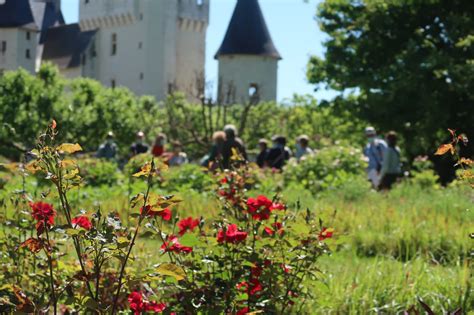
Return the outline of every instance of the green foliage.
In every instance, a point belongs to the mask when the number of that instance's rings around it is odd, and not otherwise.
[[[351,177],[361,175],[364,170],[365,163],[362,156],[361,150],[349,146],[339,145],[332,145],[324,148],[316,152],[316,154],[307,157],[299,163],[294,161],[285,167],[284,174],[285,182],[287,185],[291,183],[297,183],[315,193],[325,190],[332,189],[337,189],[342,186],[348,186],[352,180]]]
[[[174,191],[186,191],[193,190],[199,192],[209,192],[213,190],[214,182],[214,178],[208,173],[206,169],[197,165],[191,164],[186,164],[179,167],[172,168],[164,174],[164,181],[161,183],[161,187],[166,190],[171,192]]]
[[[324,58],[312,57],[308,67],[308,77],[311,83],[323,84],[340,91],[354,91],[355,97],[346,97],[341,100],[353,114],[373,123],[383,131],[392,129],[400,133],[406,141],[405,150],[410,158],[420,154],[428,154],[443,139],[445,128],[455,128],[472,138],[474,134],[472,123],[474,92],[474,43],[472,38],[474,2],[469,0],[453,1],[427,1],[325,0],[320,5],[317,13],[321,29],[328,34]]]
[[[108,185],[112,185],[117,184],[120,177],[120,173],[118,171],[118,166],[115,162],[104,159],[89,158],[86,158],[78,160],[79,175],[85,180],[87,185],[94,186]]]

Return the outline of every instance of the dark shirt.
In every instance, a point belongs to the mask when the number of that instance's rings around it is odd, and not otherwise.
[[[135,143],[131,145],[131,153],[134,155],[145,153],[147,153],[149,149],[149,146],[145,143]]]
[[[273,168],[282,169],[286,162],[290,157],[290,153],[282,147],[274,147],[269,150],[266,160],[268,166]]]
[[[117,146],[114,142],[110,143],[109,142],[105,142],[99,146],[99,148],[96,154],[96,157],[101,158],[112,159],[116,158],[117,152],[118,151]]]
[[[222,147],[222,163],[223,168],[228,169],[230,166],[230,162],[232,155],[232,149],[236,149],[238,153],[242,156],[244,160],[247,160],[247,156],[246,152],[245,147],[242,140],[239,138],[230,138],[225,141]]]
[[[261,168],[265,166],[265,161],[266,161],[269,150],[267,149],[265,149],[258,154],[256,162],[259,167]]]

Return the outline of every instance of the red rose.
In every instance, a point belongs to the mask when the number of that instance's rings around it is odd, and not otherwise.
[[[267,234],[271,236],[276,232],[280,235],[281,235],[284,233],[284,229],[282,227],[282,223],[278,222],[276,222],[272,224],[273,229],[269,227],[265,227],[264,230]]]
[[[237,289],[243,289],[243,291],[245,291],[251,296],[255,295],[258,291],[259,292],[263,290],[263,288],[261,284],[258,279],[254,278],[253,277],[250,281],[250,282],[243,281],[237,284]]]
[[[242,309],[237,312],[236,315],[244,315],[248,313],[249,313],[249,309],[250,308],[246,307]]]
[[[179,228],[179,235],[183,235],[188,231],[193,231],[195,227],[199,225],[199,221],[198,219],[194,219],[191,217],[187,217],[189,218],[183,219],[177,223],[177,224]]]
[[[272,211],[277,210],[285,210],[285,205],[278,203],[273,203],[270,199],[260,194],[257,198],[248,198],[247,203],[248,208],[248,212],[252,215],[253,218],[260,221],[265,220],[269,218]]]
[[[129,293],[128,300],[130,308],[134,313],[134,315],[138,315],[148,311],[159,313],[163,312],[166,308],[166,303],[156,303],[158,302],[144,300],[143,292],[138,291]]]
[[[168,235],[168,240],[163,243],[160,249],[164,252],[169,252],[182,253],[187,254],[192,252],[192,247],[190,247],[184,246],[180,244],[177,237],[173,235]]]
[[[319,233],[318,237],[320,241],[324,240],[328,238],[331,238],[333,235],[334,230],[331,228],[329,228],[323,227],[322,231]]]
[[[229,243],[236,244],[245,240],[247,236],[247,232],[243,232],[239,231],[236,224],[229,224],[225,232],[221,229],[218,231],[217,238],[218,243],[222,243],[225,242]]]
[[[140,208],[140,213],[149,217],[156,217],[161,216],[164,221],[168,221],[171,220],[172,214],[171,210],[168,208],[163,209],[165,210],[159,211],[153,211],[152,206],[148,205],[147,206]]]
[[[54,224],[54,219],[56,215],[56,212],[51,204],[40,202],[36,202],[34,203],[30,202],[29,204],[32,210],[32,215],[35,220],[37,220],[36,226],[37,234],[39,235],[43,233],[45,227],[49,227]]]
[[[81,215],[83,216],[78,216],[72,219],[72,223],[74,228],[75,228],[78,226],[84,228],[84,229],[89,230],[92,228],[92,224],[88,218],[87,216]]]

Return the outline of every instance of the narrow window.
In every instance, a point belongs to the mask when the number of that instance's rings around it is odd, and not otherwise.
[[[143,72],[139,74],[141,75],[139,76],[141,81],[142,80],[144,79],[144,75]]]
[[[143,20],[144,18],[144,17],[143,13],[140,13],[139,16],[139,20]]]
[[[89,3],[89,0],[86,0],[84,1],[86,5],[87,4]]]
[[[1,51],[3,55],[6,51],[7,49],[7,43],[6,41],[2,41],[1,44]]]
[[[140,41],[138,44],[138,49],[142,49],[143,45],[142,41],[141,43]]]
[[[31,34],[28,30],[26,33],[26,40],[30,40],[31,38]]]
[[[115,33],[113,33],[111,39],[111,55],[113,56],[117,54],[117,34]]]
[[[249,90],[249,97],[252,98],[257,97],[258,95],[258,84],[252,83],[251,85],[250,83]]]
[[[30,49],[26,49],[25,55],[26,59],[30,59],[31,58]]]
[[[115,79],[112,79],[111,82],[111,88],[115,88],[116,87],[116,83]]]
[[[83,66],[86,65],[86,54],[83,54],[82,56],[82,60],[81,61]]]
[[[93,58],[97,56],[97,54],[95,42],[93,42],[91,48],[90,53],[90,57]]]

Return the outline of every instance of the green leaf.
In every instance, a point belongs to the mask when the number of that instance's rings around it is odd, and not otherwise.
[[[193,247],[200,244],[201,243],[199,239],[197,238],[195,234],[187,233],[179,239],[180,245],[181,243],[184,247],[185,246]]]
[[[163,263],[157,267],[155,271],[160,274],[174,277],[175,279],[179,281],[185,279],[186,277],[185,271],[180,267],[174,264],[170,263]]]

